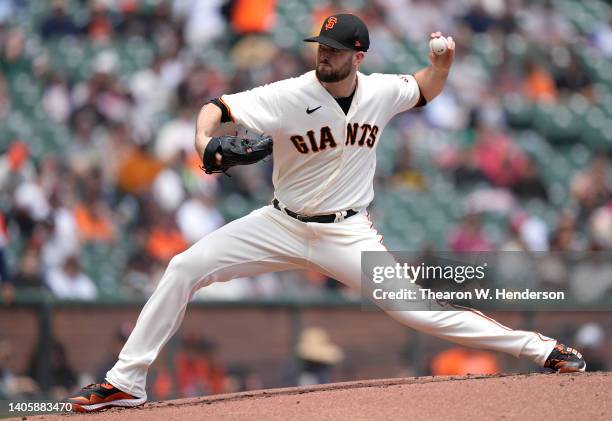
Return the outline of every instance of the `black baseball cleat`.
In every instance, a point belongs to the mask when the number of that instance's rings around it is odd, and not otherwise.
[[[100,383],[98,384],[91,384],[83,388],[73,395],[66,398],[63,402],[72,404],[72,411],[77,412],[91,412],[113,407],[134,407],[142,405],[146,402],[146,398],[138,398],[128,394],[118,389],[110,383]]]
[[[577,372],[584,372],[586,368],[586,362],[579,351],[559,343],[557,343],[545,362],[544,367],[560,373]]]

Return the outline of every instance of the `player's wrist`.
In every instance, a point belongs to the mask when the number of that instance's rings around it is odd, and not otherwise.
[[[437,66],[432,64],[431,67],[431,69],[434,74],[434,75],[442,77],[447,77],[449,73],[450,69],[450,67],[445,67]]]
[[[196,136],[195,144],[195,148],[199,156],[202,157],[207,146],[211,139],[211,137],[203,134],[201,135]]]

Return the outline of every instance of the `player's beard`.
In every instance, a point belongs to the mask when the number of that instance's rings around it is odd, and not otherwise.
[[[339,69],[335,70],[329,65],[327,66],[321,66],[321,63],[318,63],[316,69],[316,75],[319,80],[323,82],[330,83],[338,82],[343,80],[347,78],[350,74],[352,69],[352,56],[347,58],[347,60]]]

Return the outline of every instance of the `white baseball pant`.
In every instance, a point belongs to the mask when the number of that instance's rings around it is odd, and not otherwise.
[[[106,380],[118,388],[137,397],[146,397],[146,380],[148,368],[154,361],[162,348],[180,326],[189,300],[197,290],[214,282],[223,282],[239,277],[247,277],[269,272],[297,269],[312,269],[325,274],[359,291],[361,286],[361,251],[385,251],[381,237],[373,227],[365,211],[337,223],[303,223],[268,205],[226,225],[205,237],[171,260],[156,289],[142,310],[133,331],[124,346],[114,367],[107,373]],[[466,346],[505,352],[517,357],[524,357],[542,366],[556,344],[555,340],[534,332],[511,329],[476,311],[386,311],[389,315],[404,325],[425,333]]]

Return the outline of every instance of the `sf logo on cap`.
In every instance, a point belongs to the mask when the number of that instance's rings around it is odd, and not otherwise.
[[[328,30],[332,29],[337,22],[337,18],[333,16],[331,17],[329,17],[325,26],[325,29]]]

